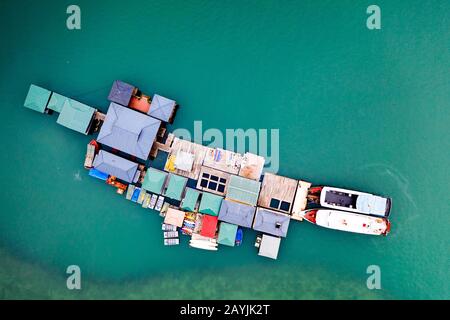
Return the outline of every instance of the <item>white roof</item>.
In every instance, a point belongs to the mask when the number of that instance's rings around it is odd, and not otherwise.
[[[377,196],[369,194],[363,194],[359,195],[356,202],[356,209],[362,212],[372,214],[383,216],[385,216],[386,208],[387,204],[387,200],[388,199]]]
[[[180,150],[179,152],[178,150],[175,160],[175,165],[176,169],[189,172],[193,169],[192,168],[194,161],[194,154],[184,151]]]
[[[281,242],[281,238],[263,234],[259,249],[259,251],[258,255],[274,259],[277,259],[279,248]]]

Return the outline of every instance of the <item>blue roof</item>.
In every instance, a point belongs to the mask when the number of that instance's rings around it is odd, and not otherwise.
[[[253,229],[266,233],[281,237],[286,237],[290,221],[290,216],[285,214],[270,210],[261,208],[257,208],[255,219],[253,225]]]
[[[110,175],[127,182],[133,182],[136,175],[138,164],[103,150],[100,150],[94,160],[93,167],[99,171],[106,173]]]
[[[153,117],[161,120],[167,122],[170,120],[171,116],[174,111],[176,105],[175,101],[164,97],[157,94],[155,94],[152,100],[148,114]]]
[[[128,106],[129,103],[134,89],[134,86],[116,79],[113,84],[110,92],[108,96],[108,100],[120,104],[124,106]]]
[[[48,90],[40,87],[33,84],[31,84],[25,101],[24,106],[30,109],[43,113],[45,110],[47,106],[51,93],[52,92]]]
[[[240,203],[225,199],[222,203],[219,213],[219,220],[245,227],[251,228],[255,212],[255,207],[241,203]]]
[[[160,127],[161,121],[144,114],[122,106],[116,103],[111,103],[97,139],[99,143],[107,145],[112,148],[117,149],[145,160],[147,159],[152,146],[156,138],[157,133]]]

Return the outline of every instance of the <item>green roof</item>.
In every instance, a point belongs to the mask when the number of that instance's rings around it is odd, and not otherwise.
[[[232,224],[224,222],[221,222],[218,237],[218,243],[221,244],[229,246],[234,246],[235,244],[236,235],[238,227],[237,225]]]
[[[64,103],[62,109],[58,118],[57,123],[71,129],[81,133],[86,134],[90,125],[95,109],[72,99],[67,99]]]
[[[148,168],[144,180],[142,184],[142,188],[150,192],[154,193],[161,194],[166,178],[168,174],[165,172],[158,170],[154,168]]]
[[[200,192],[194,189],[190,188],[186,188],[186,190],[184,198],[181,203],[181,209],[188,211],[194,211],[195,209],[196,204],[200,195]]]
[[[169,174],[169,180],[167,188],[165,194],[166,197],[177,200],[181,200],[181,196],[184,189],[186,185],[188,179],[185,177],[180,176],[173,174]]]
[[[35,85],[31,84],[27,95],[24,104],[24,106],[28,108],[39,112],[44,113],[45,110],[51,94],[51,91],[48,90]]]
[[[239,176],[232,175],[229,182],[227,191],[226,198],[238,201],[243,203],[252,205],[256,206],[260,190],[260,182]]]
[[[50,100],[47,107],[48,108],[56,112],[60,113],[66,100],[70,99],[57,93],[53,92],[51,96]]]
[[[216,195],[210,193],[204,192],[202,196],[201,203],[200,202],[199,212],[202,213],[214,216],[218,216],[218,215],[223,197]]]

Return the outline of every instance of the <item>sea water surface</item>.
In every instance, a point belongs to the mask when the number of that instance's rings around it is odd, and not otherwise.
[[[81,11],[81,30],[66,29],[68,1],[4,1],[0,3],[1,48],[0,57],[1,130],[0,175],[2,183],[0,214],[0,297],[4,299],[57,298],[128,298],[132,299],[185,298],[252,298],[449,299],[449,226],[450,20],[450,1],[376,1],[382,13],[382,30],[369,30],[366,25],[368,1],[175,1],[77,1]],[[107,111],[109,87],[116,78],[136,85],[149,94],[157,93],[177,100],[181,106],[171,130],[182,128],[193,130],[193,122],[200,119],[204,129],[279,129],[279,174],[314,182],[392,196],[392,233],[387,237],[372,237],[329,230],[306,223],[292,223],[276,261],[259,257],[253,245],[256,233],[246,229],[242,246],[212,252],[190,249],[184,237],[179,247],[163,247],[159,216],[115,194],[113,189],[89,177],[83,167],[86,144],[92,139],[58,125],[55,116],[45,116],[22,107],[30,82]],[[82,291],[67,291],[65,270],[70,265],[79,265],[82,271]],[[369,265],[379,265],[381,272],[381,290],[369,290],[366,285]]]

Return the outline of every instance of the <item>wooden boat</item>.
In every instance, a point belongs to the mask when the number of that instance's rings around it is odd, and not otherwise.
[[[304,218],[311,223],[324,227],[337,230],[371,235],[387,235],[390,230],[390,223],[387,218],[369,216],[342,211],[323,209],[314,209],[312,210],[308,210],[304,212]]]

